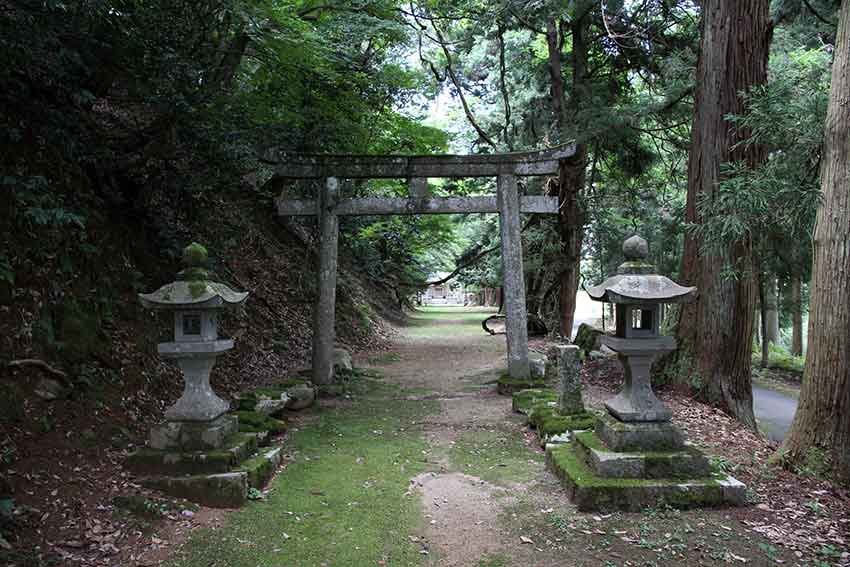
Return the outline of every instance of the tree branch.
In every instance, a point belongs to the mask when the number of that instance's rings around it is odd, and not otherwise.
[[[475,130],[481,139],[489,145],[495,150],[498,148],[496,144],[476,121],[468,104],[462,90],[453,67],[451,54],[437,25],[432,20],[431,25],[437,37],[440,46],[446,58],[446,71],[451,81],[454,86],[460,100],[465,114],[470,124]]]

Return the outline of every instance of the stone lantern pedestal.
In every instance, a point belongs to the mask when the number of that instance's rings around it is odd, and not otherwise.
[[[579,509],[584,511],[613,509],[635,511],[664,504],[683,508],[730,504],[739,505],[745,503],[745,486],[733,478],[713,472],[706,456],[686,442],[680,430],[671,423],[672,413],[655,395],[651,386],[650,367],[656,358],[675,349],[675,339],[660,335],[661,304],[690,301],[696,292],[695,288],[682,287],[665,277],[653,273],[655,268],[646,261],[648,246],[642,238],[635,236],[625,241],[623,248],[626,259],[616,274],[600,285],[586,290],[593,300],[615,303],[617,319],[616,335],[603,337],[602,343],[617,353],[624,370],[624,381],[620,393],[605,403],[606,412],[597,420],[594,430],[576,433],[570,443],[547,447],[547,460],[551,468],[559,475]]]
[[[238,417],[228,414],[230,404],[216,395],[210,384],[210,374],[218,356],[234,347],[233,340],[218,338],[218,314],[222,309],[242,304],[249,294],[236,292],[223,284],[211,281],[205,268],[207,253],[202,245],[192,244],[184,250],[185,269],[178,274],[177,280],[150,294],[140,294],[141,303],[150,309],[170,311],[174,318],[174,340],[158,344],[158,352],[164,359],[176,361],[184,380],[183,394],[165,413],[165,422],[151,429],[147,447],[139,449],[129,456],[126,463],[129,469],[142,476],[144,485],[209,506],[224,507],[238,507],[245,501],[249,485],[259,488],[271,474],[280,460],[279,448],[254,457],[258,450],[258,435],[254,433],[240,433]]]

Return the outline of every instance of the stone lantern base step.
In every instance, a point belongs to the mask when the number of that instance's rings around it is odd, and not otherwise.
[[[596,434],[606,447],[615,452],[660,451],[679,451],[685,449],[684,438],[680,430],[669,421],[653,422],[622,422],[606,412],[600,416],[595,428]]]
[[[143,485],[175,497],[183,498],[205,506],[220,508],[237,508],[243,505],[247,499],[248,483],[248,476],[246,472],[229,472],[220,474],[176,477],[152,477],[142,480]]]
[[[200,474],[181,476],[152,476],[141,480],[144,486],[155,489],[175,497],[183,498],[202,505],[219,508],[239,508],[246,502],[249,488],[262,489],[275,473],[282,460],[281,446],[265,448],[254,456],[247,459],[223,473],[213,474]]]
[[[223,448],[205,451],[187,451],[161,450],[147,447],[139,449],[129,455],[126,461],[127,468],[135,473],[145,475],[162,475],[169,476],[223,473],[227,472],[256,452],[258,445],[258,435],[249,433],[237,433],[230,436],[223,444]]]
[[[521,390],[532,389],[538,389],[546,387],[545,379],[532,377],[526,378],[513,378],[507,373],[503,373],[500,377],[497,383],[497,390],[500,395],[510,395]]]
[[[682,450],[653,452],[613,452],[606,448],[598,437],[591,431],[575,433],[575,450],[578,457],[598,476],[606,478],[639,479],[705,478],[711,477],[711,468],[708,460],[699,450],[687,444]]]
[[[600,476],[584,461],[575,441],[563,444],[547,446],[547,464],[561,480],[571,499],[580,511],[623,511],[638,512],[647,508],[668,505],[678,508],[711,507],[730,505],[736,506],[745,504],[747,487],[732,477],[708,477],[684,480],[667,479],[608,478]]]
[[[152,448],[162,450],[191,451],[200,451],[217,449],[221,448],[230,437],[238,431],[239,426],[237,416],[226,414],[210,421],[200,422],[190,422],[168,421],[152,428],[149,437],[149,444]]]

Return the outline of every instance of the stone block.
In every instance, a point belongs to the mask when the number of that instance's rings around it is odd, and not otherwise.
[[[287,429],[286,423],[258,412],[250,411],[236,411],[233,415],[237,416],[239,421],[239,432],[263,433],[276,434],[284,433]]]
[[[235,471],[241,471],[247,473],[247,478],[248,486],[252,488],[261,489],[265,486],[274,474],[282,459],[281,447],[276,447],[263,451],[258,455],[240,464]]]
[[[575,449],[580,458],[586,462],[596,475],[606,478],[643,478],[647,479],[670,478],[705,478],[711,476],[711,468],[708,459],[694,447],[686,445],[683,450],[664,452],[614,452],[607,449],[592,431],[575,434]]]
[[[129,455],[125,463],[128,469],[138,474],[147,475],[173,476],[186,474],[191,475],[221,473],[228,472],[233,466],[247,458],[257,450],[257,439],[255,435],[237,433],[230,438],[223,448],[209,451],[179,452],[167,450],[159,450],[151,448],[142,448]]]
[[[529,356],[530,377],[533,379],[537,379],[541,380],[545,379],[546,373],[546,367],[547,361],[545,356],[539,353],[531,352]]]
[[[232,415],[225,415],[208,422],[166,422],[160,425],[152,427],[149,438],[150,447],[161,450],[184,451],[201,451],[221,448],[230,437],[238,431],[238,419]]]
[[[269,416],[275,416],[281,414],[287,407],[290,402],[290,396],[284,394],[278,399],[259,399],[254,405],[253,411]]]
[[[217,508],[238,508],[246,502],[248,489],[247,474],[243,471],[219,474],[176,477],[154,477],[143,480],[142,485],[163,492],[174,497],[183,498],[202,505]]]
[[[353,368],[351,354],[346,350],[338,347],[333,349],[333,367],[334,373],[341,373],[351,372]]]
[[[600,477],[583,461],[575,449],[575,442],[564,444],[547,446],[547,465],[560,478],[572,501],[580,511],[616,511],[639,512],[647,508],[667,505],[677,508],[712,507],[728,505],[740,505],[744,502],[740,497],[740,483],[731,477],[715,479],[710,477],[687,480],[657,479],[628,479]]]
[[[525,379],[519,378],[512,378],[508,373],[501,375],[497,384],[497,390],[500,395],[511,395],[516,392],[528,389],[538,389],[543,388],[547,385],[543,380],[530,378]]]
[[[579,358],[579,348],[574,345],[565,345],[555,347],[557,355],[559,383],[558,388],[559,399],[558,406],[562,415],[581,414],[585,411],[582,398],[582,389],[580,369],[581,365]]]
[[[669,422],[621,422],[606,412],[598,420],[595,428],[596,434],[608,449],[615,452],[632,452],[647,451],[651,452],[666,451],[678,451],[684,449],[684,438],[680,430]]]
[[[290,398],[286,408],[297,411],[311,406],[315,403],[316,397],[316,388],[310,384],[303,384],[295,385],[287,389],[287,395]]]

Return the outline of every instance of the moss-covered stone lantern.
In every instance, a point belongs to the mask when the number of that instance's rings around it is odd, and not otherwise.
[[[572,442],[547,447],[548,464],[561,479],[572,500],[580,511],[622,510],[635,512],[664,504],[682,508],[743,504],[746,499],[746,487],[735,478],[714,472],[706,456],[686,441],[684,435],[671,421],[671,412],[653,393],[650,382],[650,368],[654,358],[675,349],[673,337],[660,336],[661,304],[692,301],[696,288],[681,286],[663,276],[656,274],[653,266],[647,262],[648,248],[646,241],[637,235],[625,240],[623,248],[626,261],[619,267],[618,273],[599,285],[587,290],[591,299],[613,303],[616,307],[617,321],[615,336],[604,336],[603,343],[616,352],[624,368],[624,384],[619,394],[604,404],[608,411],[599,413],[592,431],[575,432]]]
[[[156,449],[201,450],[221,447],[225,439],[237,431],[238,425],[235,417],[225,415],[229,408],[229,403],[218,397],[209,384],[210,373],[217,357],[222,353],[233,348],[233,339],[219,339],[217,317],[221,309],[242,304],[248,296],[248,292],[235,292],[224,284],[210,281],[206,266],[208,251],[199,243],[193,243],[184,249],[183,258],[184,268],[174,281],[149,294],[139,294],[140,301],[147,308],[174,312],[174,340],[158,344],[158,352],[163,358],[175,360],[183,373],[184,389],[182,396],[165,413],[166,423],[151,430],[150,446]]]
[[[624,241],[623,250],[626,261],[619,266],[617,274],[604,281],[601,285],[586,289],[591,299],[615,304],[616,330],[614,337],[604,337],[602,342],[618,354],[624,368],[625,378],[622,391],[605,405],[609,412],[621,421],[634,422],[669,421],[672,412],[653,394],[650,381],[650,367],[655,358],[675,349],[675,341],[672,337],[660,336],[661,304],[688,302],[693,299],[697,288],[680,286],[665,276],[656,274],[654,266],[646,260],[648,253],[648,243],[642,238],[636,235]]]

